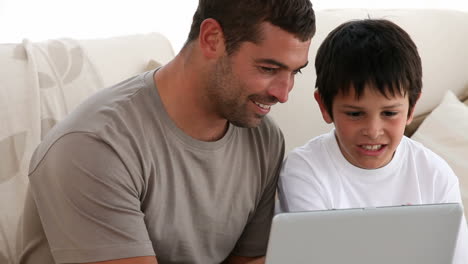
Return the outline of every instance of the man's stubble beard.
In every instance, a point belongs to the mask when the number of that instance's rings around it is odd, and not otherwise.
[[[214,110],[223,118],[227,120],[234,125],[240,127],[255,127],[259,125],[263,116],[251,113],[249,118],[248,108],[248,104],[250,101],[250,97],[255,97],[255,95],[246,96],[244,93],[247,89],[245,84],[240,81],[240,79],[235,76],[232,69],[230,56],[224,56],[214,65],[213,73],[209,81],[207,88],[207,95],[210,102],[213,102]]]

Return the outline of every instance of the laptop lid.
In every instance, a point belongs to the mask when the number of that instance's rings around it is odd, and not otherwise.
[[[462,207],[456,203],[419,205],[347,209],[286,213],[277,214],[273,219],[266,258],[266,264],[282,264],[286,263],[303,264],[355,264],[447,264],[452,262],[462,214]]]

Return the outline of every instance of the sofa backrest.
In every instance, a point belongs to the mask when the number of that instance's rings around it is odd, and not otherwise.
[[[140,34],[102,39],[79,40],[79,42],[88,55],[90,59],[94,64],[101,75],[104,87],[112,85],[147,69],[148,64],[153,60],[161,64],[165,64],[175,55],[171,44],[164,35],[156,33]]]

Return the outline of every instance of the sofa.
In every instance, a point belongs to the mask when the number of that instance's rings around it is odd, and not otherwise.
[[[15,264],[16,238],[18,233],[28,181],[27,173],[30,159],[35,148],[53,125],[62,119],[86,98],[98,90],[116,83],[126,78],[145,71],[149,67],[156,67],[169,61],[175,55],[172,47],[166,37],[156,33],[143,34],[102,39],[75,40],[71,39],[57,39],[34,43],[26,39],[22,43],[0,44],[0,241],[0,264]]]
[[[167,63],[175,54],[167,37],[157,33],[149,33],[101,39],[57,39],[39,42],[32,42],[26,39],[22,43],[0,44],[0,263],[10,264],[15,262],[17,236],[22,218],[23,204],[28,183],[27,173],[30,158],[35,148],[47,132],[87,97],[96,91],[134,75]],[[339,24],[352,19],[373,18],[385,18],[396,22],[410,34],[418,47],[423,63],[423,94],[415,109],[415,122],[407,128],[406,135],[418,140],[446,159],[458,175],[464,203],[468,202],[468,13],[450,10],[391,9],[335,9],[316,11],[317,23],[317,32],[312,42],[309,57],[309,66],[298,76],[287,103],[275,106],[270,114],[281,128],[285,136],[287,152],[316,136],[329,131],[332,127],[324,122],[313,96],[315,81],[314,59],[317,48],[326,35]]]

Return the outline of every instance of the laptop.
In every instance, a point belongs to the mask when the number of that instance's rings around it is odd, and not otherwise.
[[[462,207],[457,203],[378,207],[286,213],[281,213],[274,216],[271,229],[266,258],[266,264],[384,264],[450,264],[453,257],[460,224],[462,217]]]

